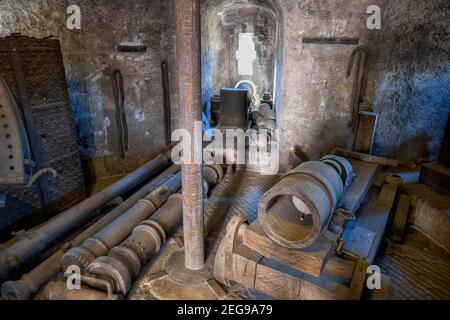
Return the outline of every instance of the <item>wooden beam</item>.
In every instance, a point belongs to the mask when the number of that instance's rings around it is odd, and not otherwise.
[[[380,165],[396,167],[399,165],[399,161],[394,159],[390,159],[382,157],[370,155],[367,154],[350,151],[338,148],[337,148],[332,152],[336,155],[344,157],[351,158],[371,163],[375,163]]]
[[[394,205],[394,204],[399,186],[395,184],[385,184],[382,189],[379,195],[378,201],[378,205],[385,207],[387,210],[391,211]]]
[[[321,275],[324,268],[333,253],[334,246],[334,242],[325,238],[320,236],[319,240],[310,247],[305,249],[292,249],[284,247],[276,243],[264,234],[262,228],[257,220],[248,227],[245,230],[242,234],[242,243],[247,247],[257,252],[263,256],[277,261],[302,272],[318,277]]]
[[[390,231],[390,235],[389,238],[393,241],[397,242],[402,243],[404,238],[409,214],[411,201],[411,197],[407,195],[401,194],[399,200],[395,214]]]
[[[372,153],[374,138],[378,122],[378,114],[370,112],[359,112],[358,127],[354,144],[353,151],[366,154],[371,155]]]

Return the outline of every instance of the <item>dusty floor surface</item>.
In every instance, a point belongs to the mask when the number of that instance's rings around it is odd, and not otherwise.
[[[387,243],[380,251],[375,262],[381,269],[383,274],[391,277],[390,289],[388,298],[395,300],[415,300],[420,299],[433,300],[437,299],[442,300],[446,300],[450,299],[450,254],[433,243],[420,232],[412,230],[406,237],[404,244]]]
[[[222,182],[212,190],[208,199],[205,203],[205,232],[207,233],[206,244],[207,258],[206,265],[213,279],[212,270],[216,251],[225,232],[226,226],[230,218],[239,214],[246,216],[251,222],[257,218],[257,208],[260,197],[276,182],[278,176],[262,176],[258,173],[243,171],[238,171],[232,174],[226,174]],[[158,255],[148,263],[128,295],[128,299],[217,299],[217,293],[206,283],[202,285],[189,287],[180,285],[170,279],[164,271],[164,265],[166,260],[173,252],[181,249],[183,245],[182,235],[184,235],[180,227]],[[232,289],[228,296],[238,298],[266,298],[260,294],[236,287]]]
[[[418,232],[411,232],[407,236],[403,245],[385,243],[376,260],[376,264],[381,267],[382,273],[391,277],[391,284],[388,299],[450,299],[450,255],[434,245]],[[232,216],[239,214],[246,215],[251,222],[257,218],[257,205],[262,194],[276,182],[277,177],[263,177],[256,173],[238,171],[237,173],[226,175],[223,181],[212,192],[205,205],[205,220],[207,235],[207,268],[211,273],[213,279],[212,270],[215,253],[225,231],[226,224]],[[128,295],[128,299],[217,299],[216,291],[207,283],[197,286],[182,286],[173,281],[164,270],[165,263],[170,254],[183,248],[182,233],[182,228],[179,228],[160,253],[148,263]],[[270,297],[237,286],[227,290],[228,298],[243,299],[265,299]]]

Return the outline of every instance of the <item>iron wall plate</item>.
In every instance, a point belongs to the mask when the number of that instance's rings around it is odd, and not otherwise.
[[[0,73],[6,81],[22,115],[30,144],[33,158],[36,165],[36,171],[46,168],[54,168],[59,176],[44,175],[29,188],[20,185],[10,186],[0,183],[0,193],[6,194],[6,206],[0,209],[0,239],[6,237],[9,232],[14,229],[28,228],[47,219],[64,210],[86,197],[84,181],[78,150],[76,134],[70,103],[60,45],[59,41],[55,39],[37,39],[16,34],[5,38],[0,38]]]
[[[30,149],[27,134],[22,119],[20,111],[3,77],[0,74],[0,184],[26,184],[28,180],[30,172],[26,171],[25,159],[30,159]]]

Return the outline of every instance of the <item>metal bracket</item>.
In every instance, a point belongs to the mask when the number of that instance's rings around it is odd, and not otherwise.
[[[147,51],[147,47],[144,45],[119,45],[117,46],[117,50],[118,52],[131,53],[140,53],[145,52]]]
[[[351,212],[341,208],[336,210],[333,216],[329,226],[329,230],[333,233],[337,235],[339,237],[341,236],[344,229],[345,225],[348,220],[354,220],[356,219],[355,214]]]
[[[36,181],[42,176],[49,173],[53,175],[53,176],[55,179],[58,175],[56,171],[52,168],[46,168],[40,170],[36,173],[33,175],[31,177],[28,182],[27,187],[31,187],[34,183]]]

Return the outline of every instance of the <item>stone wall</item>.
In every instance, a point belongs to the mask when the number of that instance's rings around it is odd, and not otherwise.
[[[217,14],[231,4],[242,6],[249,4],[262,7],[275,13],[277,24],[275,95],[278,114],[278,125],[281,130],[281,159],[283,167],[287,166],[289,148],[295,146],[308,158],[315,159],[337,147],[350,148],[354,137],[348,124],[351,114],[350,108],[353,77],[347,78],[345,72],[355,46],[303,44],[301,39],[306,36],[341,37],[358,37],[361,45],[369,46],[371,53],[368,88],[361,110],[372,110],[381,114],[375,141],[375,151],[378,155],[397,158],[404,162],[420,157],[436,160],[450,106],[449,45],[449,2],[441,0],[202,0],[203,80],[203,103],[218,86],[213,77],[217,61],[208,53],[220,47],[221,37],[209,37],[213,27],[206,16]],[[43,0],[32,1],[16,0],[0,1],[0,36],[15,32],[38,37],[53,35],[61,40],[68,82],[78,130],[80,144],[86,155],[93,159],[98,175],[109,175],[128,171],[159,153],[164,146],[164,130],[160,66],[160,59],[168,59],[171,67],[171,79],[173,126],[177,125],[178,112],[175,66],[175,17],[174,0],[132,1],[104,0],[93,2],[86,0],[77,1],[82,11],[82,31],[70,31],[65,26],[67,6],[73,1]],[[124,73],[127,117],[130,133],[130,149],[127,160],[117,159],[117,132],[110,74],[113,68],[120,68]],[[369,5],[379,5],[382,10],[382,30],[369,30],[365,24],[369,15],[365,12]],[[143,43],[149,48],[142,54],[120,54],[115,47],[122,42]]]
[[[28,36],[37,37],[53,36],[60,39],[73,111],[82,155],[93,162],[94,171],[97,176],[108,176],[130,171],[157,155],[164,147],[164,127],[162,85],[160,63],[162,59],[168,59],[170,68],[172,100],[172,114],[175,127],[178,112],[176,84],[175,33],[174,0],[155,0],[151,1],[133,0],[100,0],[95,2],[88,0],[71,1],[51,0],[7,0],[0,2],[0,37],[18,32]],[[129,131],[129,148],[126,161],[119,158],[116,116],[111,77],[112,69],[120,69],[123,75],[125,92],[125,108]],[[70,30],[66,27],[67,7],[72,4],[78,4],[81,10],[81,30]],[[119,53],[116,48],[120,44],[144,44],[147,48],[146,53]]]
[[[345,78],[345,72],[353,46],[335,45],[308,45],[300,43],[303,36],[336,36],[359,37],[361,45],[367,45],[371,52],[371,60],[367,93],[361,106],[362,110],[373,110],[381,115],[375,139],[375,153],[382,156],[396,158],[404,162],[420,157],[433,161],[437,159],[450,106],[449,16],[450,4],[446,0],[416,1],[409,0],[363,1],[348,0],[322,1],[307,1],[279,0],[278,5],[283,13],[283,73],[280,82],[282,93],[277,105],[281,111],[279,124],[283,132],[281,153],[283,166],[287,163],[287,149],[296,143],[309,158],[316,158],[330,151],[335,147],[351,148],[352,132],[347,125],[350,115],[351,90],[353,79]],[[368,16],[366,12],[368,5],[379,5],[382,12],[382,30],[370,30],[365,26]]]
[[[383,9],[383,23],[380,37],[371,44],[377,54],[375,63],[376,75],[375,97],[373,103],[373,109],[380,114],[380,126],[376,136],[376,152],[382,155],[399,159],[404,162],[421,157],[431,161],[437,160],[442,141],[450,107],[450,2],[443,0],[404,0],[400,1],[388,0]]]
[[[432,161],[437,159],[450,106],[449,91],[450,86],[448,30],[449,4],[444,0],[419,1],[405,0],[400,1],[388,0],[322,0],[212,1],[205,0],[203,15],[216,14],[215,10],[231,5],[257,4],[273,10],[278,20],[276,103],[278,114],[278,125],[281,130],[281,161],[284,168],[288,163],[288,149],[294,146],[307,158],[316,159],[336,147],[351,148],[353,139],[352,129],[348,125],[351,115],[351,100],[353,77],[347,78],[346,71],[351,54],[356,46],[348,45],[330,45],[302,44],[302,37],[358,37],[360,45],[369,46],[371,58],[369,67],[367,91],[360,110],[377,112],[381,115],[375,139],[375,153],[382,156],[397,158],[404,162],[420,157]],[[371,5],[379,5],[382,13],[382,30],[368,30],[366,9]],[[214,63],[204,52],[205,77],[211,74],[210,65]],[[214,38],[212,42],[203,46],[214,46]]]

